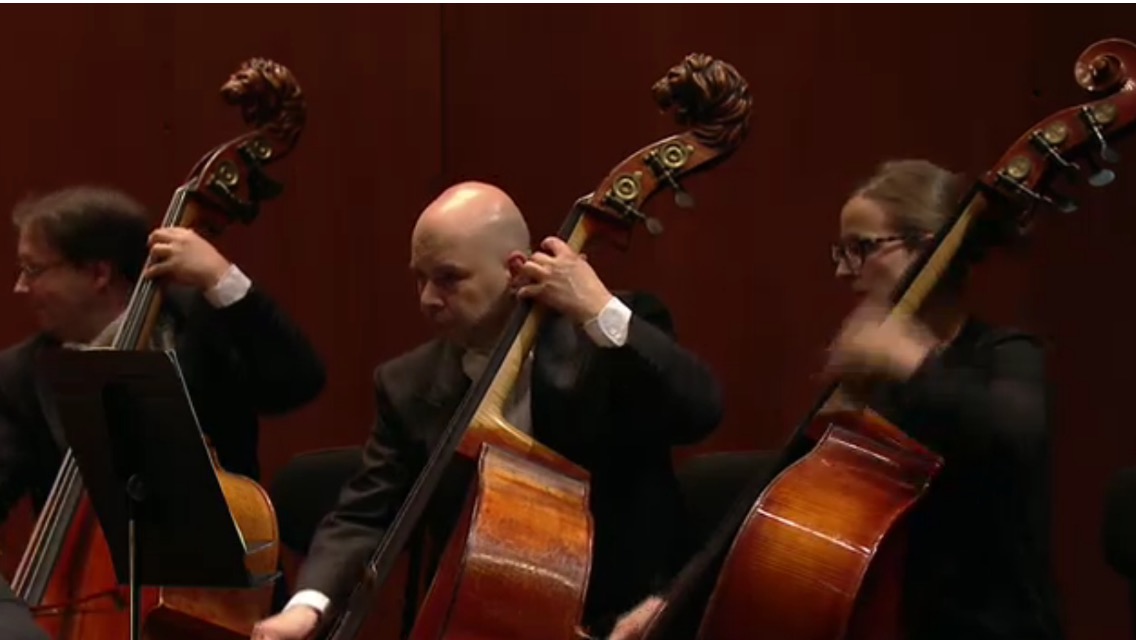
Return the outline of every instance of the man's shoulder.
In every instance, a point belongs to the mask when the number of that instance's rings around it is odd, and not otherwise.
[[[373,380],[376,386],[403,391],[423,390],[429,387],[435,379],[438,364],[444,356],[447,346],[442,339],[432,339],[379,364],[373,370]]]
[[[1011,345],[1016,348],[1022,348],[1041,351],[1045,351],[1045,342],[1040,335],[1018,326],[991,323],[979,318],[972,317],[968,319],[963,331],[968,334],[969,340],[976,350],[985,351],[994,350],[1007,345]]]
[[[36,353],[51,341],[48,337],[42,334],[34,334],[21,341],[0,350],[0,379],[7,380],[20,375],[21,373],[30,369],[35,357]]]
[[[405,374],[409,374],[420,369],[441,357],[445,345],[441,339],[433,339],[422,343],[400,354],[381,362],[376,368]]]
[[[0,350],[0,396],[4,405],[10,410],[14,410],[13,406],[22,406],[26,403],[39,402],[34,399],[34,371],[38,354],[47,346],[57,344],[57,342],[45,334],[38,333]],[[30,406],[26,410],[32,410]]]

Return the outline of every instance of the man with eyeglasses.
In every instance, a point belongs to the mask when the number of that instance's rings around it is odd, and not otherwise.
[[[165,302],[152,336],[152,348],[175,349],[202,430],[214,446],[220,465],[227,471],[259,479],[258,452],[259,416],[284,414],[312,402],[323,389],[326,374],[321,359],[303,335],[268,296],[208,242],[188,228],[154,228],[144,208],[127,195],[112,189],[76,187],[20,202],[12,214],[18,233],[18,269],[14,291],[26,299],[40,328],[36,334],[0,353],[0,522],[5,521],[13,505],[27,494],[37,514],[44,507],[67,446],[62,428],[52,420],[36,370],[39,355],[47,349],[111,347],[138,279],[153,278],[164,286]],[[144,269],[148,256],[154,263]]]

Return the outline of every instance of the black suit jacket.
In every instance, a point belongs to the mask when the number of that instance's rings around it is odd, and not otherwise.
[[[211,439],[223,469],[259,480],[258,445],[259,415],[281,414],[310,402],[321,392],[325,383],[324,364],[308,341],[267,295],[253,285],[244,298],[225,308],[214,308],[202,295],[171,287],[164,306],[175,323],[177,355],[203,432]],[[36,373],[38,357],[44,350],[59,348],[58,341],[42,333],[0,352],[0,519],[5,518],[13,505],[25,494],[31,494],[36,511],[44,504],[67,447],[62,429],[47,417],[43,400],[49,394]]]
[[[595,525],[594,553],[587,608],[587,621],[601,628],[669,577],[681,565],[684,548],[682,506],[671,458],[671,446],[696,442],[711,433],[721,418],[720,388],[708,368],[675,343],[670,315],[659,301],[645,293],[620,296],[633,312],[626,344],[619,348],[601,348],[564,317],[550,316],[537,339],[532,367],[531,404],[534,437],[591,472],[591,508]],[[377,418],[364,449],[363,470],[346,485],[336,508],[321,523],[297,582],[297,589],[315,589],[330,597],[334,606],[343,604],[394,515],[470,384],[460,365],[460,351],[446,342],[432,341],[376,368],[374,378]],[[425,520],[438,547],[445,542],[459,512],[469,476],[467,471],[451,473],[437,492]]]

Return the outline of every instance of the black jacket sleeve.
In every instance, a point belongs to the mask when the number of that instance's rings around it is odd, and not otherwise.
[[[1036,339],[1020,334],[1008,334],[999,336],[976,348],[975,358],[968,364],[950,364],[938,355],[929,356],[910,378],[892,396],[901,415],[910,416],[905,425],[908,433],[948,459],[960,456],[973,460],[995,455],[1013,455],[1024,447],[1031,448],[1045,436],[1047,425],[1047,408],[1043,349]]]
[[[214,310],[216,318],[224,330],[236,359],[235,363],[259,413],[270,415],[286,413],[309,403],[321,393],[326,383],[326,372],[322,360],[306,336],[284,313],[272,299],[254,284],[242,299],[230,305]]]
[[[628,425],[638,435],[661,440],[669,445],[693,444],[707,437],[720,423],[724,411],[720,384],[706,364],[677,343],[672,317],[660,300],[647,294],[637,293],[624,298],[632,312],[625,346],[614,349],[601,349],[616,360],[618,394],[634,407],[637,418]]]
[[[388,396],[376,373],[375,384],[377,416],[363,450],[362,468],[343,488],[336,506],[321,522],[297,581],[297,590],[313,589],[324,594],[335,604],[347,597],[396,514],[421,466],[422,456],[417,447],[407,436],[403,426],[396,416]]]
[[[19,421],[13,418],[6,398],[0,398],[0,523],[5,522],[14,505],[29,491],[31,482],[30,478],[31,466],[34,461],[34,451],[27,435],[19,426]]]

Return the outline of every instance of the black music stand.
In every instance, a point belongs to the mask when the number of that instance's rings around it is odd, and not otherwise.
[[[131,592],[131,640],[140,640],[141,586],[228,588],[256,588],[277,579],[279,572],[257,577],[246,571],[245,557],[268,546],[273,541],[245,541],[237,527],[221,489],[174,352],[58,349],[44,354],[40,362],[49,401],[53,401],[58,422],[63,429],[111,553],[119,584],[128,584]]]

